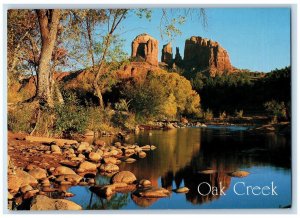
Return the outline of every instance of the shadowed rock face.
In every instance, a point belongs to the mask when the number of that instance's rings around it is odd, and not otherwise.
[[[203,71],[208,71],[211,76],[215,76],[218,72],[221,74],[225,72],[229,72],[233,70],[233,68],[230,62],[229,54],[227,52],[219,43],[205,38],[193,36],[189,39],[187,39],[185,43],[184,58],[184,63],[185,67],[189,69],[194,68],[198,68]]]
[[[143,60],[144,60],[150,64],[153,65],[157,66],[158,64],[158,40],[154,39],[154,38],[147,34],[143,34],[139,35],[133,40],[132,45],[132,53],[131,57],[136,58],[140,58]]]
[[[173,56],[172,47],[171,43],[167,43],[169,44],[164,45],[162,51],[161,61],[167,63],[167,64],[171,64],[173,60]]]

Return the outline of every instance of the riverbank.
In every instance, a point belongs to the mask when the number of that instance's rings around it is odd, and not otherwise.
[[[149,151],[156,149],[155,145],[146,145],[142,146],[117,142],[113,144],[108,144],[101,140],[97,140],[92,144],[85,142],[78,142],[75,140],[70,140],[29,136],[24,134],[8,132],[8,207],[12,210],[20,209],[43,210],[55,209],[74,210],[81,209],[81,206],[67,200],[56,200],[74,196],[66,190],[75,185],[94,187],[91,189],[101,196],[110,197],[116,192],[121,191],[132,191],[138,188],[151,185],[145,178],[143,181],[136,181],[135,176],[127,172],[118,180],[104,186],[95,186],[95,178],[96,174],[104,175],[110,177],[117,174],[120,170],[118,165],[122,163],[130,164],[146,157]],[[153,190],[152,195],[159,197],[161,193],[168,194],[163,189]],[[49,204],[43,204],[44,201],[49,202]],[[132,177],[128,181],[128,177]]]

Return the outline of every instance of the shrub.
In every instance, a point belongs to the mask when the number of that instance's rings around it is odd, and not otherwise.
[[[203,112],[203,119],[207,121],[211,121],[213,118],[213,114],[211,110],[207,109],[207,110]]]
[[[274,100],[273,100],[265,103],[264,106],[265,110],[270,113],[273,117],[273,122],[277,123],[277,118],[281,118],[286,119],[287,117],[287,110],[284,102],[278,102]]]
[[[140,82],[131,81],[131,83],[127,83],[123,91],[125,98],[131,100],[130,105],[130,109],[138,115],[156,118],[173,118],[178,115],[193,115],[200,112],[200,96],[193,90],[189,81],[183,77],[175,73],[167,73],[166,71],[149,71],[144,81]]]
[[[220,120],[224,120],[226,117],[227,116],[225,111],[221,112],[223,113],[219,113],[219,118]]]
[[[238,112],[236,109],[235,114],[236,118],[243,118],[243,110],[239,110]]]
[[[81,106],[77,105],[70,105],[64,104],[66,105],[61,105],[56,107],[55,110],[56,114],[56,120],[55,124],[54,129],[57,134],[61,134],[66,135],[64,134],[82,133],[86,130],[88,118],[88,116],[85,109]]]
[[[7,117],[8,130],[15,132],[20,132],[29,133],[33,130],[34,126],[34,123],[33,123],[35,115],[36,110],[35,107],[29,104],[25,104],[27,105],[22,105],[18,107],[12,109],[8,111],[8,119]]]
[[[104,109],[100,109],[99,107],[89,107],[85,110],[87,110],[88,120],[87,128],[94,131],[108,131],[110,132],[115,130],[115,129],[112,125],[111,120],[114,113],[114,111],[110,108],[108,107]]]
[[[135,115],[131,113],[127,112],[124,112],[118,111],[113,115],[112,120],[112,121],[115,127],[117,127],[128,130],[134,130],[134,129],[136,125]]]
[[[115,103],[115,109],[119,111],[123,111],[127,112],[129,111],[129,107],[130,101],[126,101],[125,99],[120,99],[119,102]]]

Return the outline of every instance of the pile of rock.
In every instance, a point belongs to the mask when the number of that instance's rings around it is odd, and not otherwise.
[[[132,192],[132,196],[143,198],[158,198],[167,197],[171,194],[167,189],[160,187],[161,188],[153,187],[150,181],[145,179],[140,180],[138,181],[135,176],[134,174],[129,171],[122,171],[115,174],[114,175],[111,180],[111,183],[107,185],[98,186],[94,186],[89,189],[94,192],[101,197],[110,198],[116,193],[119,192],[123,192],[121,193],[128,192]]]
[[[61,186],[86,185],[95,186],[95,177],[98,172],[103,175],[114,176],[112,180],[113,184],[106,187],[102,187],[101,190],[105,190],[107,196],[116,190],[125,189],[133,190],[136,185],[130,186],[136,179],[134,175],[127,176],[130,172],[123,177],[123,173],[115,175],[120,170],[118,165],[122,162],[133,163],[139,158],[144,158],[147,156],[146,152],[157,148],[153,145],[149,145],[141,146],[128,144],[124,144],[117,142],[112,145],[107,145],[103,140],[97,140],[93,145],[86,142],[79,143],[75,141],[70,141],[71,143],[56,144],[55,141],[47,140],[49,144],[49,149],[44,149],[42,152],[52,155],[58,155],[63,157],[59,166],[44,169],[33,164],[30,164],[23,168],[15,169],[11,166],[8,170],[8,199],[14,201],[15,205],[20,205],[25,199],[32,199],[36,196],[45,195],[49,192],[60,192],[62,197],[73,196],[65,191],[69,188],[62,189]],[[32,137],[30,140],[34,140]]]

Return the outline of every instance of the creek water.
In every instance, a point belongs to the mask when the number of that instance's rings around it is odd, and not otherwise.
[[[139,198],[129,193],[117,193],[109,199],[101,198],[84,186],[73,186],[68,191],[76,195],[69,199],[79,204],[86,210],[123,209],[187,209],[216,208],[274,208],[287,207],[291,205],[291,141],[289,135],[267,134],[250,134],[245,127],[232,127],[208,126],[208,128],[187,128],[164,131],[159,130],[142,132],[132,136],[127,143],[136,143],[140,145],[153,144],[158,148],[147,153],[147,157],[130,164],[122,163],[119,170],[128,170],[135,174],[138,179],[147,179],[151,181],[153,186],[166,188],[172,192],[168,198],[152,199]],[[241,178],[229,176],[232,171],[243,170],[249,172],[248,176]],[[109,184],[110,178],[98,174],[96,178],[96,184]],[[191,190],[184,194],[177,194],[171,190],[185,186]],[[205,169],[213,169],[216,173],[208,174],[200,173]],[[260,187],[253,189],[254,185]]]

